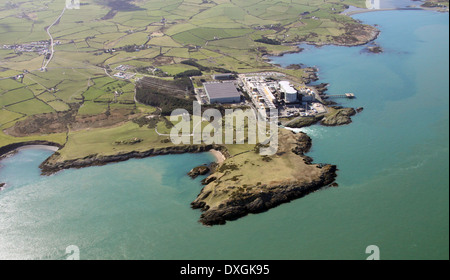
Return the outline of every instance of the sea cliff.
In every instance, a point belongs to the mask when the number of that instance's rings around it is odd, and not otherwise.
[[[201,223],[208,226],[224,224],[228,221],[235,220],[244,216],[263,212],[280,205],[302,197],[318,190],[333,183],[336,177],[337,166],[328,164],[312,164],[312,159],[304,155],[311,147],[311,139],[304,133],[295,134],[291,132],[285,132],[280,138],[280,145],[278,153],[264,164],[258,165],[248,161],[248,156],[242,159],[236,158],[231,158],[218,168],[216,172],[204,180],[205,186],[197,198],[191,204],[192,208],[199,209],[203,212],[200,218]],[[279,172],[275,167],[287,162],[294,167],[286,173],[282,173],[283,165]],[[269,175],[266,178],[263,174]],[[248,172],[249,168],[253,171]]]
[[[211,150],[218,150],[225,154],[226,154],[226,150],[224,146],[216,145],[181,145],[177,146],[169,146],[164,148],[150,149],[146,151],[135,151],[124,153],[120,153],[112,155],[99,155],[97,154],[89,155],[83,158],[67,160],[60,160],[60,154],[57,152],[44,161],[40,166],[42,175],[50,175],[65,169],[78,168],[82,168],[92,166],[100,166],[115,162],[120,162],[135,158],[144,158],[148,157],[173,154],[194,153],[198,153],[207,152]]]
[[[42,175],[50,175],[65,169],[105,165],[109,163],[125,161],[134,158],[143,158],[161,155],[206,152],[215,150],[223,155],[224,160],[211,166],[211,174],[201,182],[206,185],[195,200],[191,203],[193,209],[201,209],[202,213],[199,221],[205,225],[216,225],[237,219],[251,213],[260,213],[282,204],[304,196],[308,194],[333,183],[336,176],[336,166],[327,164],[312,164],[312,159],[304,154],[311,148],[312,143],[310,138],[304,133],[295,134],[286,130],[280,130],[278,151],[276,155],[269,157],[259,155],[259,149],[255,148],[239,154],[231,155],[225,145],[183,145],[108,155],[95,154],[76,159],[63,160],[59,150],[40,165]],[[60,148],[64,148],[57,144],[43,141],[33,141],[9,145],[1,148],[2,154],[6,154],[18,148],[30,145],[49,145]],[[284,171],[277,172],[277,167]],[[198,175],[206,174],[200,171]]]
[[[235,220],[249,214],[254,214],[264,212],[281,204],[303,197],[324,187],[334,182],[337,170],[335,165],[326,165],[322,167],[317,167],[320,171],[320,176],[311,182],[307,183],[299,181],[287,181],[276,185],[252,186],[247,187],[248,191],[225,200],[218,207],[210,207],[205,199],[216,194],[211,191],[202,191],[198,198],[191,204],[193,209],[201,209],[203,212],[199,221],[205,225],[213,225],[224,224],[228,221]]]

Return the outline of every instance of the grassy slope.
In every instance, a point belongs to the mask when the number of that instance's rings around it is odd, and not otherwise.
[[[266,191],[268,187],[275,187],[293,182],[297,184],[309,183],[316,179],[320,175],[320,171],[316,165],[308,165],[297,155],[292,152],[293,145],[295,142],[292,132],[280,129],[278,154],[267,158],[263,157],[252,149],[240,153],[233,157],[226,160],[225,162],[214,174],[217,179],[205,187],[201,193],[208,193],[210,190],[212,194],[200,199],[204,202],[211,208],[215,208],[235,195],[242,193],[254,193]]]
[[[137,124],[130,122],[121,125],[109,128],[101,128],[69,133],[69,140],[65,148],[60,151],[63,156],[60,160],[73,159],[95,154],[104,155],[111,155],[119,152],[140,151],[148,150],[151,147],[161,147],[167,145],[160,142],[167,137],[159,137],[154,130],[146,127],[139,127]],[[133,145],[118,145],[114,143],[117,141],[125,141],[134,138],[138,138],[143,140],[141,143]]]

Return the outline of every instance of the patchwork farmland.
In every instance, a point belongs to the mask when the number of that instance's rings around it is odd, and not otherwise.
[[[295,42],[308,42],[318,44],[334,43],[339,38],[349,32],[349,26],[358,27],[359,23],[341,13],[350,5],[361,6],[365,3],[361,0],[330,1],[302,0],[247,0],[243,1],[233,0],[135,0],[82,0],[80,9],[65,9],[65,0],[9,1],[0,5],[0,146],[32,139],[46,139],[62,144],[78,133],[82,133],[86,126],[69,123],[67,128],[56,133],[37,134],[15,137],[10,132],[19,124],[23,127],[41,117],[70,112],[76,122],[88,117],[99,126],[124,125],[132,134],[136,127],[128,124],[132,119],[157,109],[134,102],[134,83],[145,76],[171,80],[175,76],[186,71],[199,70],[194,66],[181,63],[187,60],[194,61],[209,73],[214,74],[217,69],[242,73],[277,70],[301,79],[304,74],[302,69],[281,69],[267,62],[264,56],[298,50]],[[49,31],[55,43],[53,56],[47,68],[42,69],[43,62],[50,53],[37,50],[32,44],[50,44],[47,28],[55,22]],[[127,70],[121,72],[115,69],[126,64]],[[110,122],[101,120],[116,116],[117,120]],[[55,21],[64,9],[61,18]]]

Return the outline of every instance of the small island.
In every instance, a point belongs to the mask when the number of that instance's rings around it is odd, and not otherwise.
[[[369,46],[365,49],[369,52],[377,54],[384,52],[384,50],[381,46],[374,44],[376,45]]]
[[[189,176],[193,179],[197,178],[199,176],[205,175],[209,173],[211,171],[209,167],[207,166],[200,166],[193,168],[189,173],[188,171],[188,176]]]

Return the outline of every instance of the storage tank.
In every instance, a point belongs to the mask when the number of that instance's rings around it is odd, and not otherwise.
[[[282,81],[278,84],[280,84],[280,88],[283,93],[284,91],[285,97],[286,104],[287,103],[291,103],[296,102],[298,101],[297,96],[297,90],[292,87],[288,81]]]

